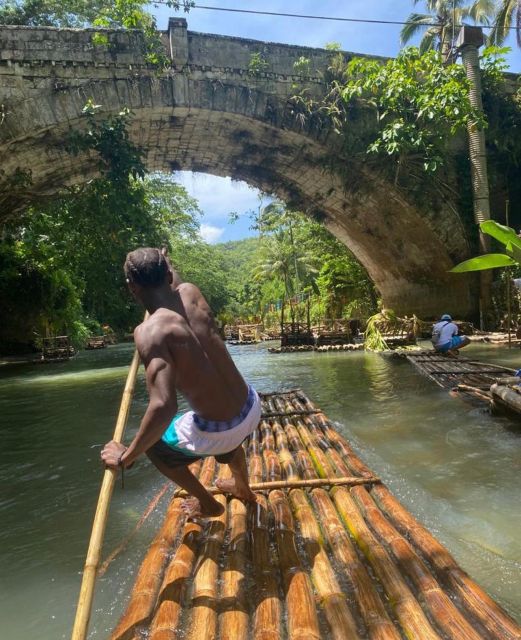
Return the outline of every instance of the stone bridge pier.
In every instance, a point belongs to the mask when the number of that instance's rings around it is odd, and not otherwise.
[[[107,31],[109,46],[93,45],[94,30],[11,27],[0,27],[0,219],[15,215],[30,202],[52,195],[64,187],[93,178],[97,169],[92,155],[72,156],[65,149],[70,130],[84,126],[82,110],[88,99],[101,106],[101,117],[128,107],[133,111],[131,138],[144,148],[150,170],[190,170],[232,177],[275,195],[317,219],[354,252],[376,284],[386,306],[398,312],[428,317],[447,312],[466,318],[474,311],[468,278],[446,273],[454,264],[469,257],[468,234],[452,202],[418,204],[360,160],[345,158],[345,170],[338,171],[343,162],[336,133],[296,118],[290,98],[303,83],[315,96],[325,92],[324,76],[332,55],[331,51],[190,32],[184,19],[172,19],[163,37],[165,49],[172,61],[171,69],[159,73],[144,62],[142,34],[128,31]],[[310,61],[304,77],[293,64],[302,57]],[[260,54],[261,68],[253,68],[252,55]]]

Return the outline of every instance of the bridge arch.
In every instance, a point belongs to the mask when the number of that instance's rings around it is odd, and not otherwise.
[[[29,54],[14,42],[15,28],[0,28],[0,45],[11,42],[11,63],[0,65],[0,90],[4,99],[3,123],[0,127],[0,151],[3,155],[4,199],[13,209],[34,198],[54,193],[66,184],[79,183],[95,175],[95,161],[89,154],[74,158],[63,149],[69,130],[82,125],[82,110],[87,98],[101,105],[105,115],[129,106],[133,112],[131,138],[146,151],[146,163],[151,170],[190,170],[231,177],[274,194],[322,222],[338,238],[347,245],[366,268],[382,296],[385,305],[399,312],[430,316],[446,311],[467,316],[472,309],[468,280],[446,274],[452,265],[470,254],[464,226],[450,202],[431,210],[407,199],[401,191],[363,164],[350,162],[347,177],[328,169],[330,157],[340,152],[334,132],[314,129],[312,123],[298,123],[288,101],[295,79],[290,62],[305,54],[312,61],[312,75],[305,79],[312,92],[324,91],[321,74],[329,52],[189,33],[183,20],[174,20],[164,37],[173,61],[173,70],[158,76],[139,56],[139,33],[110,32],[114,46],[110,53],[93,48],[89,30],[25,29],[17,33],[47,46]],[[261,49],[270,68],[259,77],[249,74],[247,62],[252,51]],[[32,184],[24,190],[9,188],[9,177],[24,166],[32,169]]]

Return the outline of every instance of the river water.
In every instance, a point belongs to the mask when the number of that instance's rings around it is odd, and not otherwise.
[[[383,478],[398,498],[446,545],[463,567],[517,619],[521,621],[521,428],[455,398],[415,372],[411,365],[365,352],[269,354],[263,345],[229,347],[244,376],[261,392],[301,387],[325,412],[372,470]],[[0,432],[2,437],[0,515],[0,603],[1,637],[6,640],[56,640],[70,636],[88,539],[102,474],[99,458],[100,446],[111,437],[133,345],[118,345],[102,351],[84,352],[70,362],[51,365],[5,365],[0,368]],[[98,582],[88,638],[105,639],[116,623],[145,550],[161,521],[168,493],[128,547]],[[126,474],[126,489],[115,488],[106,535],[105,555],[122,541],[165,482],[145,459]],[[465,354],[517,367],[521,365],[520,350],[472,345]],[[141,371],[126,437],[134,435],[147,400]]]

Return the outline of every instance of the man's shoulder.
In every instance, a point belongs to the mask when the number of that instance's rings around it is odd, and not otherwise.
[[[175,330],[177,314],[173,311],[166,309],[162,309],[157,311],[148,318],[135,329],[134,336],[136,342],[140,342],[161,339],[167,334],[171,334]]]
[[[188,295],[196,297],[205,298],[200,290],[195,284],[188,282],[184,282],[177,286],[177,291],[181,294]]]

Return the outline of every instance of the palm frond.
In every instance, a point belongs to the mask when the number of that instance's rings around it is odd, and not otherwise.
[[[420,43],[419,49],[422,54],[429,50],[438,48],[440,40],[440,30],[436,27],[430,27],[425,33]]]
[[[489,25],[494,17],[496,9],[496,4],[495,0],[476,0],[470,7],[468,11],[468,15],[476,24]]]
[[[400,39],[402,44],[405,44],[410,41],[413,37],[424,29],[435,20],[432,15],[411,13],[407,19],[407,24],[404,25],[400,33]]]
[[[521,11],[520,0],[502,0],[497,10],[494,20],[493,28],[489,37],[489,41],[491,44],[502,45],[508,35],[510,26],[512,25],[514,13],[517,11],[517,18],[519,21],[520,9]],[[518,39],[519,37],[519,30],[518,32]]]

